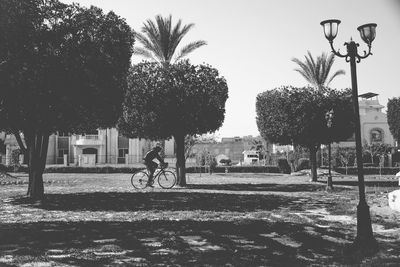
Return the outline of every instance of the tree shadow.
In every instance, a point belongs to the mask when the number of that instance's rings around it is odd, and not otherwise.
[[[216,266],[228,265],[239,266],[294,266],[319,265],[340,265],[347,262],[355,262],[350,258],[344,258],[343,253],[344,246],[350,242],[353,237],[348,233],[354,230],[343,228],[321,228],[309,225],[280,222],[270,223],[259,220],[236,222],[219,221],[199,222],[189,220],[181,221],[171,221],[159,220],[157,221],[122,222],[43,222],[24,224],[0,224],[0,257],[4,255],[13,255],[13,260],[23,263],[27,260],[34,260],[51,261],[61,264],[70,264],[78,266],[122,265],[133,265],[138,264],[142,266],[167,265],[182,266],[194,265],[201,266],[207,265]],[[385,249],[390,248],[394,251],[400,250],[400,245],[395,243],[386,245]]]
[[[187,188],[192,189],[216,190],[237,191],[255,191],[260,192],[264,191],[277,192],[305,192],[324,191],[326,186],[318,183],[312,184],[280,184],[268,183],[254,184],[236,183],[234,184],[191,184],[187,185]]]
[[[282,206],[288,206],[299,199],[294,197],[272,195],[250,194],[232,194],[210,193],[186,192],[136,192],[132,193],[112,192],[79,193],[69,194],[47,194],[45,200],[41,203],[32,203],[29,198],[16,198],[11,203],[15,205],[33,205],[37,208],[48,210],[75,211],[144,211],[151,210],[174,211],[196,211],[194,210],[215,211],[248,212],[258,210],[271,210],[276,209]]]
[[[389,181],[391,180],[385,181],[378,181],[366,180],[368,181],[364,181],[365,186],[368,187],[397,187],[399,186],[399,182],[396,180]],[[359,184],[357,180],[348,181],[344,180],[346,181],[333,181],[334,185],[338,185],[357,186]]]

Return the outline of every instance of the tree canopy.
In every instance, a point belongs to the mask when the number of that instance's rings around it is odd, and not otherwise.
[[[387,116],[389,127],[390,130],[392,134],[397,141],[399,146],[400,146],[400,97],[396,97],[398,98],[393,98],[388,100],[387,109]]]
[[[97,128],[114,126],[121,112],[122,97],[126,86],[126,77],[130,64],[130,58],[133,52],[134,34],[125,21],[112,12],[105,14],[97,7],[85,8],[76,4],[68,5],[55,0],[0,1],[0,95],[2,100],[0,104],[0,117],[1,127],[16,133],[22,132],[29,152],[30,181],[28,193],[32,196],[40,198],[43,194],[42,174],[44,169],[49,135],[55,131],[74,132],[83,132]]]
[[[145,62],[132,66],[128,80],[128,89],[124,97],[123,112],[118,127],[122,134],[132,138],[146,138],[154,140],[167,139],[174,137],[177,145],[177,167],[184,168],[184,139],[186,135],[202,134],[216,131],[223,123],[225,112],[225,103],[228,97],[228,89],[225,79],[219,75],[217,70],[207,65],[192,65],[187,61],[182,61],[176,64],[164,66],[155,63]],[[184,175],[180,175],[179,179],[184,179]]]
[[[350,90],[335,90],[327,88],[322,88],[318,89],[310,87],[296,88],[289,86],[263,92],[258,95],[256,101],[257,125],[261,135],[267,140],[272,143],[300,145],[310,148],[311,157],[313,157],[318,147],[322,144],[327,144],[331,142],[344,140],[352,135],[354,130],[354,118],[351,100],[348,96]],[[328,127],[327,122],[326,115],[329,110],[333,110],[333,118],[331,127]],[[311,163],[316,165],[315,159],[311,158]]]

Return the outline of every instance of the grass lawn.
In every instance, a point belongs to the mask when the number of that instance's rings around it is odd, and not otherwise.
[[[356,232],[356,206],[358,202],[357,178],[352,176],[334,177],[334,192],[325,192],[325,178],[321,178],[319,183],[309,183],[309,177],[272,174],[188,174],[188,187],[165,190],[158,188],[136,191],[130,184],[130,174],[52,174],[44,174],[46,199],[43,203],[32,203],[25,198],[27,174],[17,174],[18,179],[9,178],[17,183],[0,185],[0,266],[152,266],[157,265],[194,266],[245,266],[364,265],[369,266],[400,265],[400,213],[391,211],[388,206],[387,193],[398,188],[398,182],[387,177],[366,176],[367,198],[370,206],[374,232],[380,248],[376,254],[365,257],[352,253],[347,249],[354,239]]]

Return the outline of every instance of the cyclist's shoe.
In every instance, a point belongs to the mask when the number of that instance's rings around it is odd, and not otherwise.
[[[147,182],[146,186],[154,188],[154,184],[153,186],[154,182],[154,181],[151,180]]]

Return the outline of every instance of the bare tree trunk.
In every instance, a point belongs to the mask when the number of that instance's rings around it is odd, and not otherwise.
[[[20,134],[18,130],[13,130],[13,133],[16,139],[21,151],[24,155],[24,163],[28,163],[29,161],[29,155],[28,151],[21,138]],[[25,141],[26,144],[27,142],[27,137],[24,137]]]
[[[43,173],[45,168],[49,138],[49,134],[39,131],[35,131],[30,135],[26,135],[28,136],[27,149],[29,153],[29,182],[27,195],[32,199],[37,200],[41,200],[44,196]]]
[[[176,144],[176,156],[177,160],[176,163],[176,167],[178,183],[179,186],[186,186],[185,167],[185,135],[183,134],[175,134],[174,137]]]
[[[317,182],[317,154],[316,156],[317,150],[317,146],[313,145],[309,147],[310,152],[310,156],[311,174],[311,181],[313,182]]]

